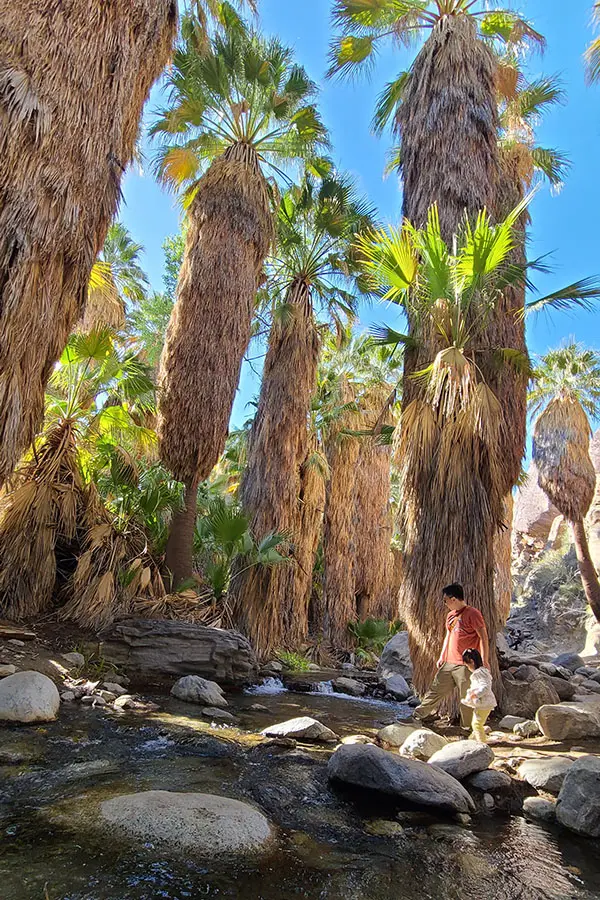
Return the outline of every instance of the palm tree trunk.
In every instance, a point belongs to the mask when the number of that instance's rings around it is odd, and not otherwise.
[[[471,469],[456,447],[456,467],[463,475],[450,483],[437,477],[436,458],[438,437],[428,447],[423,443],[418,414],[410,426],[408,412],[418,413],[424,398],[424,385],[411,376],[431,363],[439,347],[437,336],[420,330],[418,322],[410,320],[409,332],[418,338],[419,349],[406,352],[403,400],[402,444],[421,448],[417,454],[402,453],[403,506],[400,521],[404,542],[401,600],[410,635],[416,689],[424,691],[432,679],[444,632],[444,613],[440,600],[442,586],[457,579],[465,585],[467,599],[482,611],[492,640],[499,626],[493,587],[494,569],[493,542],[502,511],[502,486],[493,483],[485,456]],[[485,207],[494,210],[499,168],[494,56],[477,37],[474,23],[467,17],[445,17],[436,25],[415,62],[399,119],[402,142],[402,164],[404,188],[404,215],[417,226],[425,224],[430,205],[437,203],[444,238],[449,243],[466,213],[471,215]]]
[[[292,563],[288,566],[256,567],[239,575],[232,585],[234,617],[261,655],[287,645],[296,645],[306,638],[308,627],[308,608],[314,539],[312,531],[303,529],[301,500],[302,486],[302,467],[307,458],[309,442],[308,421],[311,402],[316,386],[319,340],[314,320],[309,286],[300,280],[291,287],[286,299],[285,321],[275,315],[271,331],[262,382],[258,409],[250,436],[247,468],[240,489],[241,503],[250,517],[251,532],[256,540],[276,531],[290,534]],[[298,619],[294,611],[306,610]]]
[[[170,576],[171,582],[171,590],[176,591],[181,584],[193,577],[193,541],[197,515],[197,501],[198,479],[192,479],[185,484],[183,508],[174,514],[165,551],[165,568]]]
[[[116,0],[108,4],[88,0],[54,5],[39,0],[3,4],[0,37],[0,106],[4,112],[0,137],[0,451],[0,485],[9,477],[23,451],[32,441],[42,419],[44,392],[48,377],[84,307],[90,271],[118,207],[122,175],[132,159],[144,103],[152,84],[168,61],[176,29],[177,11],[175,0]]]
[[[495,536],[494,549],[495,572],[494,577],[494,588],[500,626],[505,625],[510,613],[512,594],[512,527],[514,504],[512,493],[508,493],[504,501],[504,528],[499,529]],[[496,636],[492,636],[492,642]]]
[[[586,598],[596,619],[600,622],[600,582],[590,554],[583,518],[572,523],[573,534],[580,573]]]

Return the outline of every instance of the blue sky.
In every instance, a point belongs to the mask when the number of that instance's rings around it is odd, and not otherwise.
[[[547,38],[547,50],[530,61],[529,75],[560,75],[568,103],[549,112],[537,133],[541,145],[557,148],[571,158],[572,168],[561,192],[554,195],[544,187],[532,202],[531,257],[551,253],[552,274],[536,277],[537,284],[544,293],[588,275],[600,275],[597,211],[600,207],[600,87],[586,86],[582,56],[592,34],[590,23],[591,0],[524,0],[514,7],[524,13]],[[276,34],[287,44],[294,47],[298,58],[321,88],[320,108],[332,135],[335,157],[340,168],[351,172],[385,221],[398,221],[402,197],[396,178],[382,178],[390,138],[375,138],[369,129],[376,98],[384,84],[409,65],[414,51],[383,51],[369,81],[350,84],[324,81],[330,32],[330,0],[259,0],[263,30],[268,34]],[[132,172],[126,178],[121,219],[146,250],[144,265],[153,286],[160,290],[163,266],[162,241],[178,230],[179,214],[175,200],[155,184],[149,171],[143,175]],[[542,314],[528,320],[528,336],[531,352],[539,355],[571,335],[583,343],[600,348],[600,303],[598,313]],[[246,405],[257,390],[257,379],[245,369],[232,420],[236,425],[250,414]],[[380,321],[399,322],[398,311],[377,306],[362,311],[361,326]]]

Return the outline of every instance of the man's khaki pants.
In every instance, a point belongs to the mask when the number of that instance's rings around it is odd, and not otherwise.
[[[431,686],[420,704],[414,711],[415,718],[424,720],[433,714],[442,701],[451,695],[458,686],[461,701],[465,696],[470,684],[470,672],[466,666],[444,663],[438,670]],[[461,702],[460,706],[461,724],[462,728],[470,728],[472,719],[472,708],[464,706]]]

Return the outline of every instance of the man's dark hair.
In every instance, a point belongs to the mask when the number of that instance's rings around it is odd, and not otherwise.
[[[471,662],[475,665],[475,669],[479,669],[483,667],[483,661],[481,655],[477,649],[472,648],[464,651],[462,655],[463,662],[467,663]]]
[[[450,597],[457,600],[464,601],[464,591],[462,585],[458,583],[453,583],[443,588],[442,593],[445,596]]]

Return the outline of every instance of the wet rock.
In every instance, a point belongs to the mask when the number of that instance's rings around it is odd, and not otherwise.
[[[535,797],[527,797],[523,802],[523,811],[526,817],[538,821],[549,823],[556,821],[556,803],[552,801],[537,796]]]
[[[427,761],[437,752],[447,745],[447,740],[442,736],[428,729],[421,728],[414,731],[404,742],[400,748],[400,754],[405,757]]]
[[[107,678],[107,682],[109,682],[113,685],[116,684],[125,687],[130,684],[130,679],[125,675],[118,674],[114,672],[109,673],[109,678]]]
[[[73,668],[83,668],[85,664],[85,660],[84,655],[76,651],[62,654],[62,658]]]
[[[370,791],[399,801],[456,813],[466,813],[473,809],[473,802],[466,790],[450,775],[423,762],[403,758],[374,746],[342,745],[333,754],[329,761],[327,770],[330,781]]]
[[[513,732],[523,738],[528,739],[536,736],[541,733],[538,724],[535,720],[528,720],[516,724],[513,729]]]
[[[348,694],[352,696],[363,696],[366,690],[365,685],[361,682],[348,677],[340,677],[332,681],[333,690],[338,693]]]
[[[203,706],[223,708],[229,705],[220,686],[214,682],[205,679],[197,675],[187,675],[177,681],[171,690],[171,695],[182,701],[199,704]]]
[[[223,709],[206,707],[201,712],[202,716],[218,722],[235,723],[237,720],[234,715]]]
[[[567,773],[573,764],[573,761],[564,757],[553,757],[527,760],[521,764],[518,770],[519,776],[531,786],[538,790],[553,794],[558,795]]]
[[[411,695],[412,691],[404,677],[399,674],[388,676],[384,681],[385,691],[393,696],[397,701],[404,701]]]
[[[466,780],[466,785],[479,791],[490,793],[497,793],[510,791],[513,783],[511,778],[507,773],[492,769],[486,769],[469,776]]]
[[[15,674],[17,670],[15,666],[11,664],[2,664],[0,667],[0,678],[2,678]]]
[[[356,744],[370,744],[374,743],[373,739],[365,735],[356,734],[358,735],[354,735],[343,737],[341,743],[343,744],[347,744],[351,745]]]
[[[553,664],[558,667],[562,667],[567,669],[574,674],[577,669],[584,666],[584,661],[578,654],[572,653],[563,653],[552,660]]]
[[[541,706],[560,702],[558,695],[554,688],[541,678],[530,683],[516,680],[506,670],[502,675],[504,694],[502,705],[502,713],[509,715],[513,715],[530,719],[534,718],[537,711]]]
[[[528,720],[524,717],[508,715],[503,717],[499,723],[498,727],[503,730],[509,731],[513,731],[515,726],[527,721]]]
[[[381,819],[368,822],[365,825],[365,832],[371,835],[392,838],[401,835],[404,831],[404,829],[400,823],[393,821]]]
[[[271,827],[263,814],[253,807],[237,800],[201,793],[176,793],[164,791],[150,791],[111,798],[101,804],[101,817],[113,834],[119,832],[138,841],[173,851],[211,853],[236,853],[259,850],[266,845],[271,837]]]
[[[600,723],[594,715],[581,707],[568,706],[562,705],[545,705],[540,708],[536,716],[536,720],[544,736],[552,740],[560,741],[584,738],[591,738],[600,737]]]
[[[560,792],[556,809],[557,818],[560,824],[579,834],[596,838],[600,837],[600,758],[592,756],[585,756],[574,762],[565,778]]]
[[[259,703],[255,703],[248,707],[248,710],[254,712],[269,712],[269,708]]]
[[[127,689],[120,684],[115,682],[105,682],[102,686],[103,690],[107,691],[113,694],[117,697],[127,694]]]
[[[289,691],[297,693],[311,693],[317,691],[319,682],[309,681],[293,680],[287,681],[286,679],[286,686]]]
[[[396,633],[387,643],[381,655],[377,670],[378,677],[383,680],[393,675],[398,674],[402,676],[406,679],[411,680],[413,673],[413,668],[409,650],[408,635],[408,631]]]
[[[25,671],[9,675],[0,681],[0,721],[8,721],[26,723],[53,721],[57,716],[60,705],[60,698],[58,690],[52,680],[46,676],[36,671]]]
[[[194,674],[222,683],[242,683],[254,681],[257,671],[256,658],[248,640],[237,632],[168,620],[136,619],[127,619],[119,621],[101,635],[103,642],[101,648],[103,656],[107,661],[130,672],[149,673],[153,675],[185,675]]]
[[[97,707],[104,707],[107,705],[107,701],[100,695],[95,694],[93,695],[86,695],[81,698],[81,704],[83,705]]]
[[[61,701],[66,702],[71,702],[75,701],[76,697],[74,691],[65,691],[60,694]]]
[[[490,747],[484,744],[469,740],[464,740],[448,744],[429,759],[428,764],[439,768],[459,780],[463,779],[474,773],[482,771],[488,768],[494,759],[494,754]]]
[[[382,728],[377,734],[377,739],[383,746],[394,748],[400,748],[409,736],[421,727],[416,724],[393,723]]]
[[[338,736],[331,730],[316,720],[310,717],[300,717],[281,723],[270,726],[260,733],[268,737],[283,737],[292,738],[296,740],[323,743],[330,743],[338,741]]]

